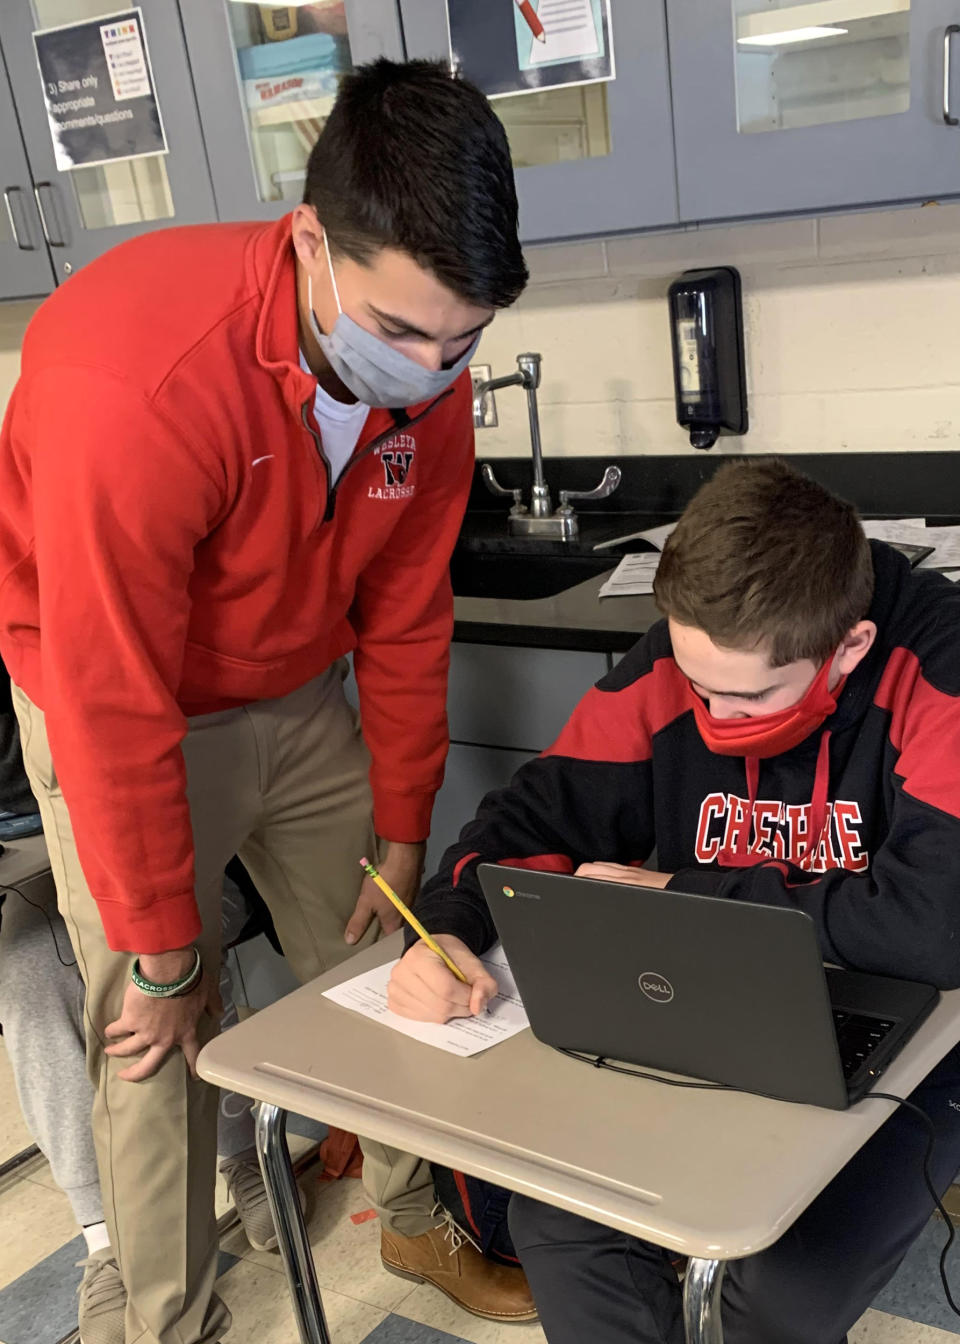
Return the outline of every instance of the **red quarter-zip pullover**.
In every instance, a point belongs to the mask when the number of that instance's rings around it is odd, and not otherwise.
[[[447,748],[445,693],[453,608],[447,568],[468,495],[474,457],[469,375],[436,402],[399,413],[372,410],[357,449],[332,491],[312,410],[316,381],[300,369],[295,265],[288,218],[273,224],[220,225],[153,232],[121,246],[82,270],[42,306],[26,334],[22,368],[0,437],[0,652],[13,679],[45,712],[55,768],[71,815],[81,862],[112,948],[153,953],[186,944],[201,931],[194,896],[193,848],[181,744],[188,716],[285,695],[353,649],[379,834],[399,842],[424,839]]]

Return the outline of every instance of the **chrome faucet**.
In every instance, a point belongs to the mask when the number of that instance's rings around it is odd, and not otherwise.
[[[527,397],[533,467],[533,481],[529,506],[524,505],[520,488],[508,489],[500,486],[489,463],[483,465],[481,475],[491,494],[513,498],[513,503],[508,516],[508,529],[511,535],[569,540],[577,539],[579,533],[578,518],[569,501],[601,499],[611,494],[621,482],[621,470],[615,466],[608,466],[599,486],[589,492],[560,491],[558,509],[553,510],[550,492],[544,473],[537,396],[541,373],[541,354],[525,353],[517,356],[518,372],[474,384],[474,425],[483,426],[483,399],[486,393],[512,386],[523,386]]]

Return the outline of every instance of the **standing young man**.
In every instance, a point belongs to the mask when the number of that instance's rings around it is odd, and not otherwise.
[[[583,700],[553,747],[519,771],[509,789],[488,796],[425,890],[417,912],[472,982],[463,987],[422,942],[412,946],[393,975],[390,1006],[408,1016],[434,1021],[480,1011],[496,987],[476,958],[496,937],[475,873],[480,861],[496,861],[805,910],[815,921],[824,959],[859,970],[926,981],[943,988],[960,986],[960,590],[938,573],[915,573],[891,547],[867,541],[854,510],[781,462],[761,461],[724,465],[694,499],[665,545],[654,592],[665,616]],[[838,1344],[893,1272],[933,1210],[920,1172],[927,1134],[910,1114],[899,1110],[774,1247],[728,1266],[723,1293],[723,1327],[726,1344]],[[513,1197],[510,1226],[551,1344],[683,1344],[680,1287],[669,1254],[647,1243],[529,1199]],[[936,1126],[933,1180],[943,1191],[960,1167],[960,1047],[934,1070],[911,1097]],[[656,849],[658,871],[639,868]]]
[[[301,980],[315,976],[399,921],[357,865],[380,836],[381,871],[406,899],[413,897],[447,746],[445,692],[453,606],[447,568],[472,479],[473,447],[469,362],[483,329],[526,283],[507,138],[484,97],[437,64],[379,62],[348,77],[308,165],[305,202],[280,222],[154,232],[111,252],[55,293],[31,324],[0,447],[0,649],[11,674],[28,770],[40,803],[62,907],[87,987],[88,1055],[97,1092],[94,1126],[111,1238],[128,1292],[127,1339],[183,1344],[219,1339],[230,1319],[212,1291],[217,1255],[213,1202],[217,1092],[191,1077],[199,1046],[214,1030],[223,865],[238,852],[267,901],[287,956]],[[366,1173],[403,1269],[430,1278],[439,1259],[428,1174],[418,1160],[377,1147]],[[470,1307],[499,1315],[530,1314],[525,1290],[497,1283],[489,1301],[479,1256],[454,1281],[444,1260],[444,1289]],[[344,656],[353,650],[363,728],[343,697]]]

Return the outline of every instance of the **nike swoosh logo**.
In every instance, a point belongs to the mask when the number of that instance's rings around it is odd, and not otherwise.
[[[268,455],[262,456],[254,459],[251,465],[255,467],[255,466],[264,461],[269,460],[275,457],[274,453]]]

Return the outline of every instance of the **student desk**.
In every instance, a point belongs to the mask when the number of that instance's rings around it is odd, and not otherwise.
[[[331,1344],[285,1141],[286,1112],[291,1110],[469,1173],[664,1246],[690,1258],[683,1294],[687,1336],[691,1344],[722,1344],[720,1293],[724,1262],[764,1249],[781,1235],[896,1108],[892,1102],[865,1099],[849,1111],[835,1112],[732,1092],[688,1090],[590,1068],[539,1043],[528,1030],[476,1057],[464,1059],[420,1043],[323,999],[323,990],[399,955],[403,937],[399,932],[208,1043],[199,1057],[199,1073],[211,1083],[259,1099],[258,1147],[303,1344]],[[960,1039],[960,994],[951,990],[879,1081],[882,1090],[906,1096]]]

